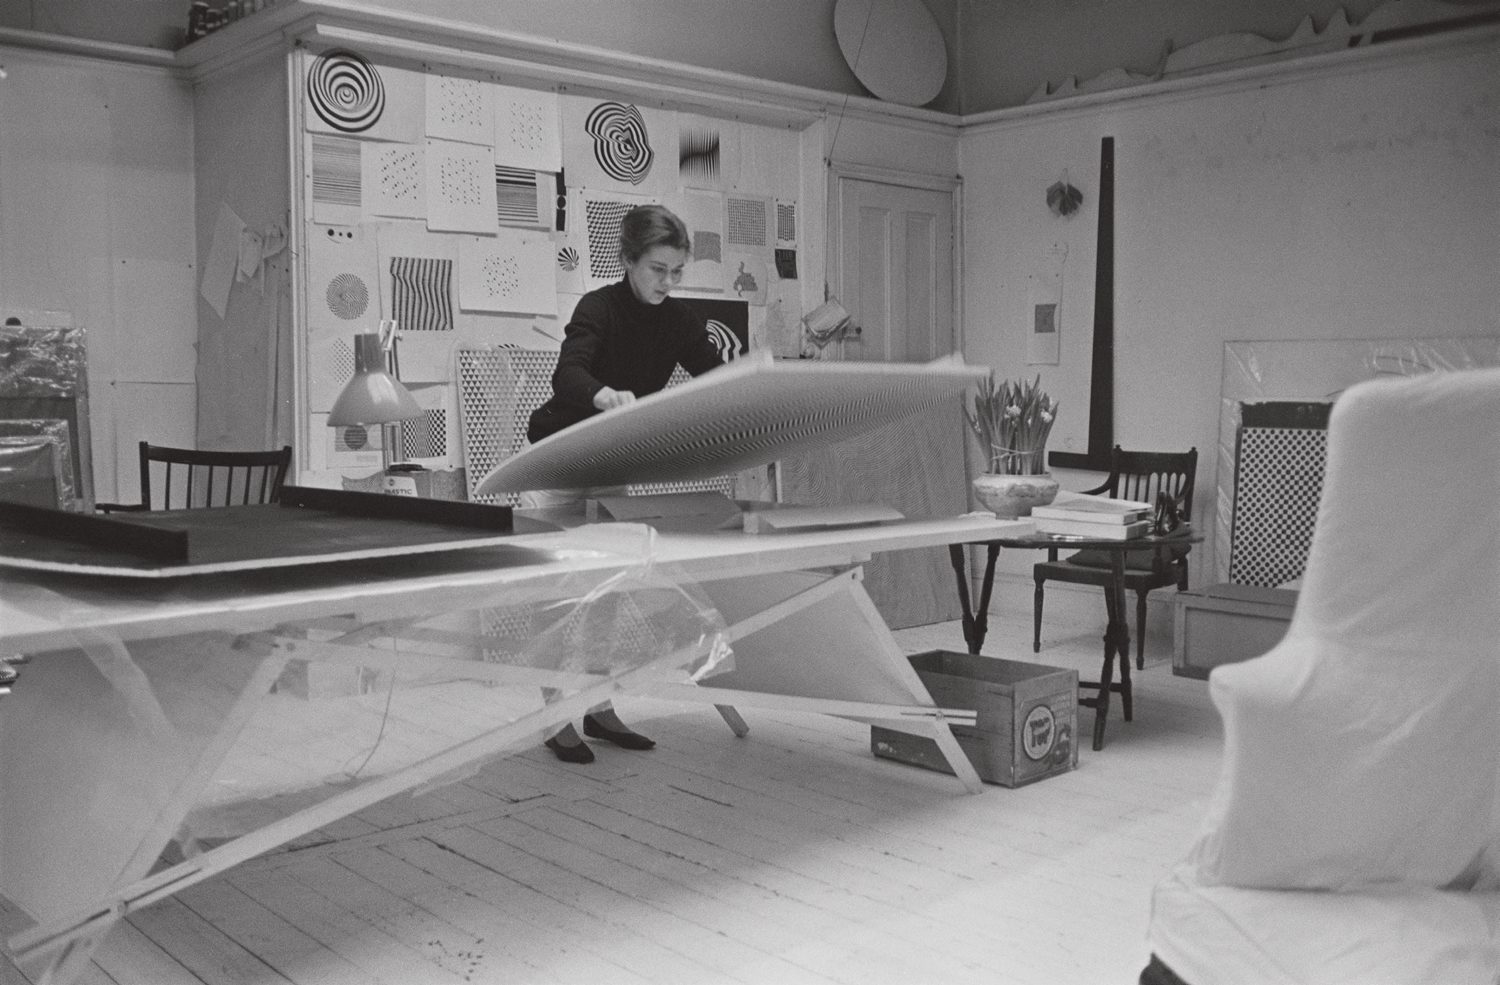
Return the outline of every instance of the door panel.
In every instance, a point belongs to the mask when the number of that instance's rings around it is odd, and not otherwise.
[[[834,356],[848,360],[922,362],[954,352],[953,193],[843,177],[837,182],[837,280],[832,286],[861,330],[836,344]],[[898,421],[856,441],[844,442],[818,453],[782,463],[782,491],[786,501],[809,504],[876,503],[890,506],[910,517],[957,515],[968,510],[962,414],[957,401],[916,417]],[[957,619],[959,610],[946,548],[883,554],[866,566],[866,587],[886,621],[895,628]]]

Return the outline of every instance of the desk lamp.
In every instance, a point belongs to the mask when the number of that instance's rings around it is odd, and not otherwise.
[[[388,425],[421,417],[424,412],[411,394],[386,368],[386,354],[394,337],[394,322],[383,322],[379,333],[363,333],[355,336],[355,373],[336,399],[327,419],[328,426],[380,425],[382,429],[382,459],[384,469],[390,468],[396,436]]]

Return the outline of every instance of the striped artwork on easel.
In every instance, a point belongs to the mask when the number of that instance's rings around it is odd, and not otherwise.
[[[452,278],[452,260],[444,258],[392,257],[391,270],[393,281],[393,313],[401,330],[418,331],[448,331],[454,328],[450,287]]]

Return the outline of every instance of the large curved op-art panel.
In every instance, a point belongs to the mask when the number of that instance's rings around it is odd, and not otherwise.
[[[989,373],[987,368],[967,366],[955,356],[924,364],[842,363],[811,361],[775,362],[768,358],[740,360],[678,386],[592,418],[541,441],[497,466],[478,486],[478,495],[542,488],[571,488],[701,479],[763,465],[789,455],[859,435],[906,414],[925,410],[954,398]]]

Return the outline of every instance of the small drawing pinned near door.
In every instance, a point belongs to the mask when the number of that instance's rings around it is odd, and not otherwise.
[[[1033,328],[1028,338],[1028,363],[1054,365],[1059,364],[1060,348],[1060,332],[1058,322],[1058,305],[1054,303],[1034,304]]]

